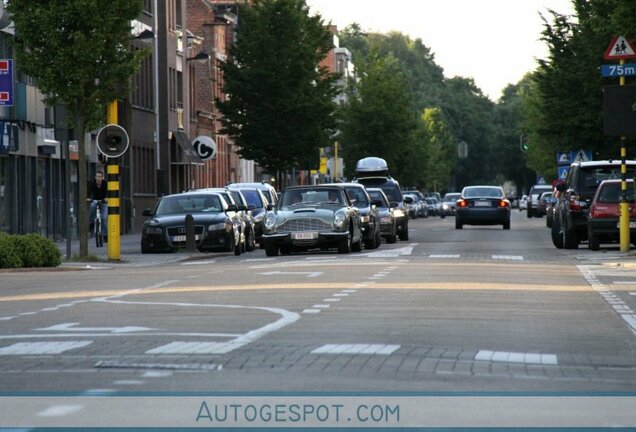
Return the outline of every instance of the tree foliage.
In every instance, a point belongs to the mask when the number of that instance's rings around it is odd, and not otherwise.
[[[15,56],[18,69],[35,79],[38,87],[45,96],[45,102],[51,105],[60,104],[66,106],[79,143],[79,156],[78,167],[80,204],[86,195],[87,175],[85,152],[85,131],[98,126],[105,119],[105,108],[110,101],[128,96],[130,78],[134,73],[144,52],[133,53],[130,48],[131,34],[130,21],[137,18],[142,8],[142,0],[9,0],[7,7],[15,24]],[[87,256],[87,210],[85,205],[78,206],[80,245],[80,256]]]
[[[418,169],[417,165],[422,162],[423,152],[419,151],[421,143],[416,138],[424,132],[419,125],[410,92],[408,79],[399,63],[392,56],[369,55],[366,63],[357,65],[359,73],[363,76],[342,111],[342,121],[340,126],[342,149],[346,175],[352,177],[358,159],[369,156],[377,156],[386,160],[392,175],[396,176],[403,184],[413,184],[422,182],[417,177]]]
[[[315,169],[320,147],[329,146],[335,123],[334,113],[337,105],[332,101],[336,93],[335,75],[319,65],[333,46],[332,34],[324,25],[319,15],[309,16],[305,0],[257,0],[241,7],[241,20],[235,45],[230,52],[232,61],[225,62],[222,67],[225,81],[224,90],[229,96],[227,101],[216,101],[223,116],[223,131],[233,137],[241,157],[255,161],[270,172],[284,171],[294,167],[305,169],[310,165]]]

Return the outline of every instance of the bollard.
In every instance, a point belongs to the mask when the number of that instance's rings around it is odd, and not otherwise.
[[[192,214],[187,214],[185,218],[186,234],[186,250],[189,252],[197,252],[196,243],[195,233],[194,220]]]

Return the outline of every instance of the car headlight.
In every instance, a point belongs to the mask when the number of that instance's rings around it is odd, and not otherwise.
[[[146,233],[149,234],[161,234],[163,233],[163,229],[161,227],[155,226],[148,226],[146,229]]]
[[[268,213],[265,219],[264,224],[265,228],[268,230],[272,230],[274,227],[276,223],[276,215],[273,213]]]
[[[394,216],[397,217],[404,217],[405,215],[404,211],[401,209],[398,209],[394,210]]]
[[[361,223],[369,223],[370,221],[370,216],[366,215],[365,216],[361,216]]]
[[[226,225],[225,223],[218,223],[216,224],[212,224],[208,226],[208,230],[209,232],[219,230],[224,230]]]
[[[337,228],[342,229],[344,226],[346,221],[346,217],[344,213],[336,213],[334,217],[334,226]]]
[[[449,207],[447,204],[443,204],[443,208],[446,209],[450,208]]]
[[[253,218],[256,223],[259,223],[263,221],[265,217],[265,213],[260,213],[262,214],[255,215]]]

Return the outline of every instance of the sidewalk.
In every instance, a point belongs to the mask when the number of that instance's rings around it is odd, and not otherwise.
[[[73,239],[71,243],[71,258],[67,260],[67,244],[66,240],[61,240],[56,243],[62,255],[62,267],[72,267],[89,268],[102,267],[107,264],[110,267],[117,266],[138,267],[162,265],[177,262],[190,260],[194,258],[205,258],[207,254],[196,252],[163,253],[151,254],[141,254],[141,233],[120,235],[120,260],[109,260],[108,253],[108,243],[104,243],[104,247],[96,248],[95,239],[90,236],[88,240],[88,254],[96,257],[100,260],[91,262],[72,260],[79,255],[79,239]]]

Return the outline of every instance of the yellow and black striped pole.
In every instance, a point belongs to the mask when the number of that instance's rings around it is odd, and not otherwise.
[[[108,231],[108,240],[107,244],[108,250],[108,259],[119,261],[120,257],[120,198],[119,169],[118,158],[108,158],[107,175],[108,221],[107,225]],[[109,124],[118,124],[118,118],[117,101],[113,101],[108,106],[108,110],[107,119]]]
[[[623,252],[630,252],[630,205],[627,199],[627,168],[626,161],[627,157],[626,136],[621,136],[621,197],[619,207],[619,229],[620,251]],[[620,86],[625,86],[625,77],[621,76],[619,79]],[[619,64],[624,65],[625,64],[625,60],[621,59]]]

